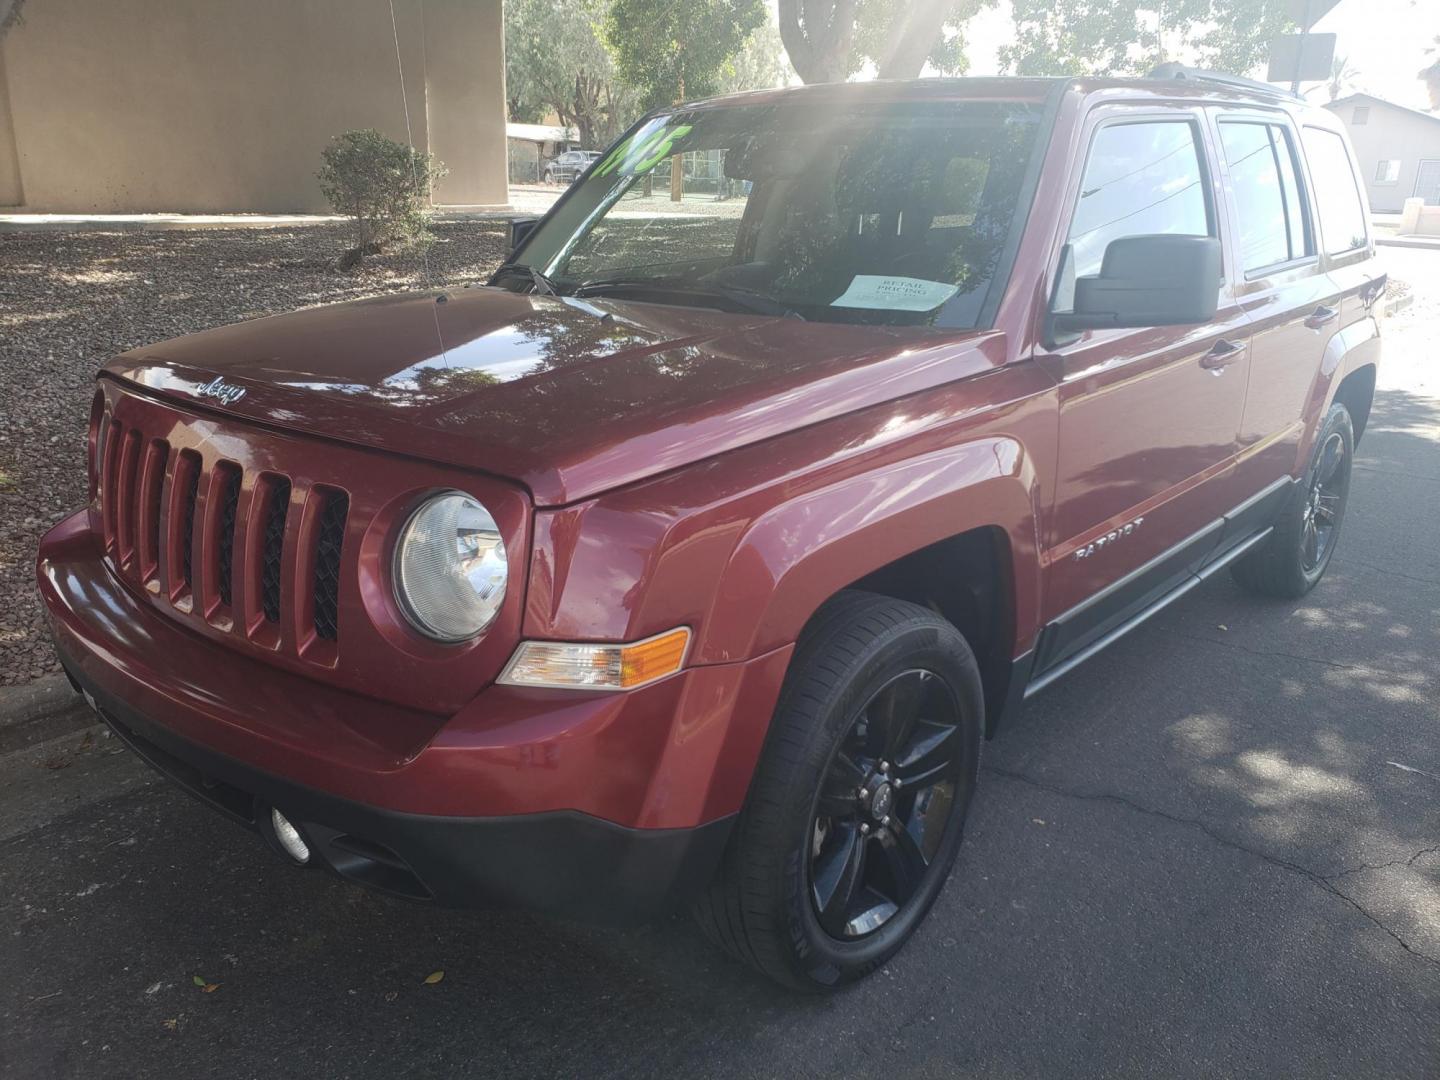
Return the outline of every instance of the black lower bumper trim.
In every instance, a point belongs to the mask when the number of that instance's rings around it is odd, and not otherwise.
[[[266,837],[278,851],[269,810],[274,807],[297,826],[313,853],[310,861],[357,883],[403,897],[457,907],[523,907],[612,924],[632,924],[654,918],[685,903],[711,880],[734,821],[733,815],[692,829],[630,829],[573,810],[483,819],[401,813],[347,800],[268,774],[180,738],[138,714],[124,702],[80,680],[115,733],[150,765],[207,804]]]

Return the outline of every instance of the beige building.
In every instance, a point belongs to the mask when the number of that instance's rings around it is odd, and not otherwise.
[[[393,0],[376,0],[29,0],[22,21],[0,43],[0,206],[69,213],[326,211],[315,176],[326,140],[347,129],[373,127],[402,142],[407,140],[436,156],[450,170],[433,193],[436,204],[454,206],[504,205],[507,200],[502,0]]]
[[[1407,199],[1421,198],[1430,206],[1440,205],[1440,113],[1425,113],[1366,94],[1352,94],[1327,105],[1344,123],[1354,146],[1372,211],[1382,213],[1401,213]]]

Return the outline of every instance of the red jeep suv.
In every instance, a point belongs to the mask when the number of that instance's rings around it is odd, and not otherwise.
[[[923,919],[954,864],[986,739],[1018,705],[1223,567],[1254,591],[1294,599],[1315,585],[1333,554],[1375,382],[1382,291],[1353,160],[1335,117],[1261,84],[1172,68],[1142,80],[965,79],[798,87],[679,106],[648,116],[596,161],[543,219],[514,224],[512,255],[484,287],[380,297],[218,329],[122,354],[100,373],[90,426],[91,504],[47,534],[37,572],[61,657],[76,686],[132,749],[206,803],[257,831],[284,857],[405,898],[451,905],[504,903],[624,920],[689,905],[711,937],[776,980],[808,989],[860,978],[892,956]]]

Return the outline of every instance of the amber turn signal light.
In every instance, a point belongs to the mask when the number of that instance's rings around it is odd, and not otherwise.
[[[498,680],[502,684],[538,687],[610,690],[628,690],[651,683],[681,670],[687,655],[691,634],[689,629],[682,627],[631,644],[608,644],[529,641],[521,644]]]

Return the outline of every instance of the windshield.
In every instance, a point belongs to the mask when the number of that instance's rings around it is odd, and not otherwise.
[[[495,281],[510,288],[797,315],[812,320],[975,328],[992,287],[1002,286],[1007,241],[1024,216],[1020,202],[1042,112],[1037,104],[978,102],[915,102],[832,110],[794,105],[739,105],[680,111],[648,118],[613,146],[532,234],[514,260],[540,275],[502,272]]]

